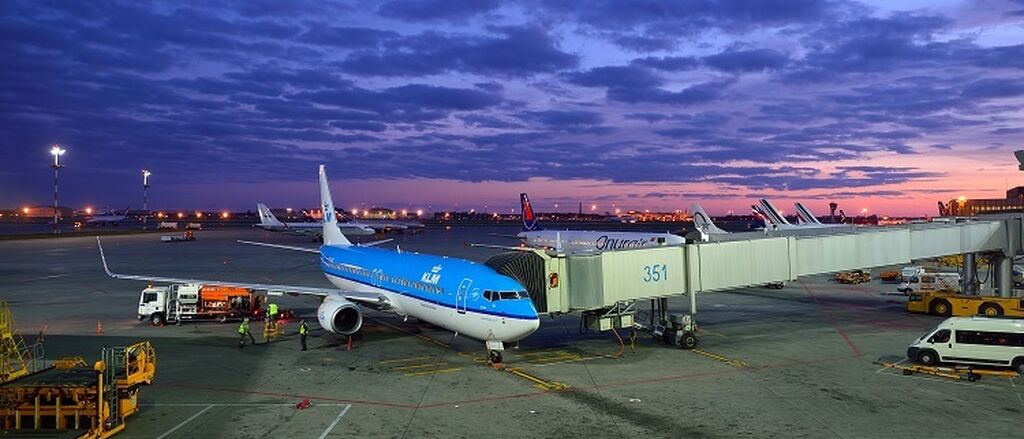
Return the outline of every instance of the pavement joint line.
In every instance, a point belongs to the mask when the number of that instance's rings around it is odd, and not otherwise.
[[[215,406],[209,405],[204,408],[164,433],[155,439],[162,439],[168,436],[180,428],[186,425],[203,414]]]
[[[318,439],[323,439],[327,437],[334,429],[341,420],[349,410],[351,408],[351,404],[345,406],[331,424],[324,431],[319,437]]]

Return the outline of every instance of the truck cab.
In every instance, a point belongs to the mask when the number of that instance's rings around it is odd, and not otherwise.
[[[165,322],[168,287],[159,287],[149,286],[141,292],[139,301],[137,317],[139,321],[149,319],[152,324],[159,326]]]

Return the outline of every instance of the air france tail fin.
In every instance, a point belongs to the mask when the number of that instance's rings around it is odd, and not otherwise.
[[[338,227],[337,222],[336,213],[332,199],[324,165],[319,165],[319,178],[321,198],[321,206],[323,210],[323,233],[322,233],[324,245],[330,245],[347,247],[352,245],[350,241],[343,235]]]
[[[767,199],[760,199],[759,202],[763,214],[774,224],[779,226],[788,225],[790,224],[781,212]]]
[[[280,222],[273,214],[269,208],[265,205],[259,202],[257,206],[260,220],[260,225],[267,226],[284,226],[284,223]]]
[[[711,218],[702,208],[699,204],[695,204],[692,206],[693,212],[693,219],[695,226],[695,228],[704,233],[709,235],[716,234],[725,234],[729,233],[721,229],[714,224]]]
[[[822,224],[811,211],[807,208],[800,202],[796,202],[795,206],[798,216],[798,218],[807,224]]]
[[[526,193],[520,193],[521,203],[521,213],[523,225],[523,231],[537,231],[543,229],[539,223]]]

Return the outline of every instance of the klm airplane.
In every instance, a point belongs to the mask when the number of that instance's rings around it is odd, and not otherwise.
[[[399,315],[412,317],[485,342],[492,356],[490,360],[500,362],[504,343],[521,340],[539,329],[539,320],[536,310],[525,289],[516,281],[482,264],[455,258],[353,245],[339,230],[324,166],[319,167],[320,188],[323,211],[323,245],[318,249],[249,242],[242,243],[320,254],[320,266],[327,278],[338,289],[234,282],[112,273],[107,265],[101,244],[99,248],[105,271],[113,278],[165,283],[196,283],[235,286],[270,292],[317,296],[322,300],[317,313],[320,325],[326,330],[343,335],[353,334],[361,328],[363,307],[394,312]]]

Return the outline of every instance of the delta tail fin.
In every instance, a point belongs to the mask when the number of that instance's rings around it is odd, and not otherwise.
[[[693,219],[696,229],[708,235],[721,234],[727,234],[728,232],[716,226],[709,215],[705,212],[699,204],[695,204],[692,206],[693,214]]]
[[[343,235],[338,226],[335,208],[332,199],[324,165],[319,165],[319,179],[321,199],[321,206],[323,210],[323,231],[322,235],[324,245],[343,246],[352,246],[351,242]]]
[[[523,231],[536,231],[544,229],[540,225],[526,193],[520,193],[521,203],[521,212],[523,227]]]
[[[277,226],[279,227],[284,226],[284,223],[280,222],[276,217],[266,205],[259,202],[257,206],[260,220],[259,225],[266,226]]]
[[[822,224],[812,212],[805,206],[801,202],[796,202],[795,206],[799,219],[803,221],[804,223],[813,225]]]

